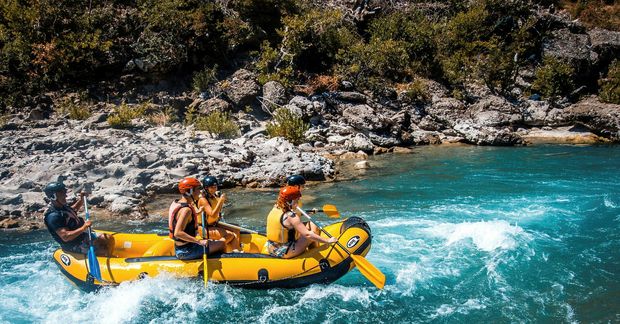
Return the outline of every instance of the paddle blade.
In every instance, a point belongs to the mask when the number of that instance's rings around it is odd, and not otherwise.
[[[204,288],[207,288],[208,282],[208,269],[207,256],[205,252],[203,255],[203,274],[204,284]]]
[[[327,204],[322,207],[323,213],[325,213],[328,217],[333,218],[339,218],[340,216],[340,214],[337,209],[335,205]]]
[[[94,246],[91,245],[88,252],[87,259],[88,257],[89,271],[90,275],[94,278],[100,281],[102,281],[102,277],[101,275],[99,263],[95,253]]]
[[[385,275],[378,269],[366,259],[363,256],[351,254],[353,260],[360,271],[365,277],[379,289],[383,289],[385,282]]]

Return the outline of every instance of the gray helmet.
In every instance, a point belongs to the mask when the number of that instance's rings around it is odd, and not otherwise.
[[[206,188],[215,185],[219,186],[218,180],[215,177],[211,176],[205,176],[202,181],[202,184],[204,188]]]
[[[55,194],[60,191],[62,191],[66,190],[66,186],[61,182],[51,182],[44,188],[44,192],[48,198],[53,199],[55,200],[56,198]]]
[[[286,182],[287,180],[287,185],[291,186],[304,185],[305,185],[306,182],[304,177],[301,175],[295,174],[297,175],[292,175],[288,177],[287,176]]]

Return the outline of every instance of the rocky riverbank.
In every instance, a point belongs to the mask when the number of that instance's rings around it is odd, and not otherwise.
[[[63,175],[67,184],[76,190],[85,183],[93,184],[94,190],[90,198],[91,204],[114,215],[127,214],[134,218],[145,217],[144,202],[151,195],[174,192],[179,179],[186,176],[211,174],[217,176],[226,186],[267,187],[281,185],[286,175],[300,173],[318,182],[337,178],[337,166],[343,160],[356,162],[355,168],[367,168],[367,155],[391,152],[408,152],[407,147],[418,145],[456,143],[483,145],[520,145],[544,142],[577,143],[617,142],[620,137],[620,106],[600,103],[595,96],[562,108],[554,107],[545,102],[528,100],[515,104],[499,97],[488,96],[469,106],[448,96],[440,90],[434,94],[429,104],[424,107],[381,103],[364,94],[351,91],[337,91],[309,97],[294,96],[283,105],[304,117],[313,126],[306,132],[307,142],[296,147],[282,138],[268,138],[264,131],[264,123],[250,114],[239,112],[234,116],[250,125],[241,137],[231,140],[216,140],[209,134],[176,124],[166,127],[148,127],[144,121],[134,119],[134,127],[129,130],[111,129],[105,121],[106,113],[96,114],[86,121],[75,121],[53,116],[34,121],[17,116],[2,127],[0,174],[3,188],[0,198],[3,227],[37,228],[46,205],[41,191],[45,184]],[[197,99],[192,103],[208,111],[210,100]],[[271,95],[264,90],[261,97]]]
[[[94,100],[92,115],[85,121],[70,120],[60,106],[63,101],[80,99],[65,91],[43,94],[32,100],[32,106],[17,109],[0,121],[0,228],[37,228],[46,207],[41,189],[49,182],[63,176],[67,185],[77,190],[86,183],[94,185],[90,201],[93,206],[114,215],[124,214],[138,219],[145,216],[144,203],[148,196],[174,192],[179,179],[186,176],[215,175],[227,186],[270,187],[281,185],[288,174],[299,173],[313,181],[330,181],[338,178],[342,160],[359,169],[368,168],[367,155],[408,151],[411,146],[461,143],[477,145],[525,145],[544,142],[563,143],[595,143],[620,141],[620,105],[604,103],[583,86],[567,97],[542,100],[538,94],[527,95],[534,78],[536,63],[519,70],[509,95],[501,96],[478,82],[468,83],[465,98],[455,96],[454,92],[439,82],[419,78],[418,94],[395,86],[380,94],[359,90],[351,81],[341,80],[322,91],[292,90],[273,80],[260,86],[257,75],[247,69],[239,69],[219,82],[207,93],[196,93],[169,80],[147,85],[141,84],[130,74],[121,80],[125,87],[122,91],[105,82],[89,90],[90,100]],[[545,39],[541,47],[541,58],[553,57],[572,64],[581,78],[588,78],[606,68],[620,54],[620,32],[597,29],[587,30],[569,18],[545,13],[536,18],[548,28],[550,37]],[[217,111],[229,114],[242,131],[238,139],[224,140],[179,123],[155,127],[142,117],[132,120],[128,129],[112,129],[106,119],[121,102],[138,103],[146,101],[159,110],[170,108],[175,116],[181,118],[191,109],[198,114],[207,115]],[[265,127],[275,107],[283,107],[301,117],[309,126],[304,143],[296,146],[281,138],[268,138]]]

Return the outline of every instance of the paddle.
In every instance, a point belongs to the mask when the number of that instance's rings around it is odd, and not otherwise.
[[[92,240],[92,231],[90,225],[88,228],[89,248],[87,256],[88,263],[89,273],[92,277],[102,282],[102,277],[101,275],[99,263],[97,258],[95,252],[94,246]],[[85,215],[87,221],[90,217],[88,209],[88,205],[86,195],[83,198],[85,209]]]
[[[378,269],[362,256],[352,254],[338,241],[335,243],[348,254],[352,259],[355,264],[363,275],[372,283],[379,289],[383,289],[385,282],[385,275]],[[329,237],[333,237],[326,231],[303,210],[297,206],[297,210],[301,212],[305,216],[312,222],[323,232]]]
[[[231,224],[221,221],[219,221],[219,224],[221,224],[227,227],[241,231],[250,232],[248,233],[255,234],[262,234],[256,231],[241,227]]]
[[[328,217],[333,218],[337,218],[341,217],[335,205],[328,204],[324,204],[326,205],[323,205],[322,209],[316,209],[306,210],[307,213],[312,212],[320,212],[325,213]]]
[[[204,287],[207,288],[208,282],[208,268],[207,257],[206,246],[203,246],[203,271]],[[202,235],[203,239],[206,239],[206,231],[205,229],[207,226],[205,215],[205,214],[204,210],[201,215],[202,219]]]

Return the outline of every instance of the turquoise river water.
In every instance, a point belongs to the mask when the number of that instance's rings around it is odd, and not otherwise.
[[[182,280],[164,276],[128,283],[96,293],[83,293],[67,283],[50,258],[56,245],[44,230],[26,234],[0,233],[0,322],[19,323],[39,322],[164,323],[223,322],[280,323],[285,322],[328,323],[377,322],[409,323],[414,322],[554,322],[620,322],[620,146],[538,146],[518,148],[465,147],[424,147],[416,149],[414,154],[381,156],[370,161],[373,167],[357,180],[308,186],[303,199],[306,207],[335,203],[344,217],[356,215],[367,220],[373,232],[373,244],[367,259],[386,274],[385,290],[378,290],[355,269],[333,284],[311,286],[301,289],[247,290],[212,284],[205,290],[199,280]],[[256,192],[233,190],[229,194],[233,205],[226,211],[226,220],[260,230],[276,191]],[[165,231],[164,219],[159,223],[102,224],[111,229],[135,232]],[[317,215],[325,224],[329,219]]]

